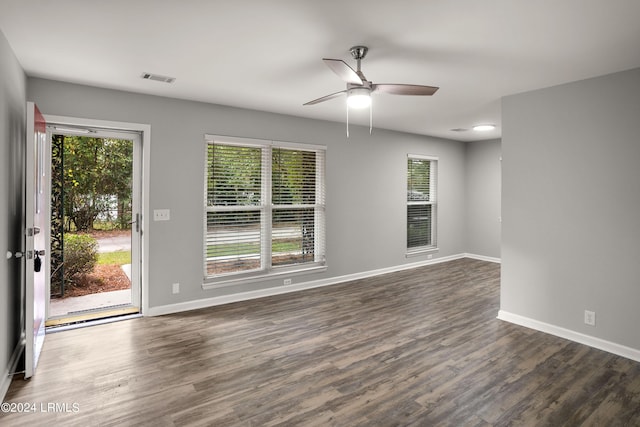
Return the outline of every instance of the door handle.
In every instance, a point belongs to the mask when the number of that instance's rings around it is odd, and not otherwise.
[[[138,232],[140,231],[140,222],[139,224],[140,218],[140,214],[136,213],[135,216],[135,220],[134,220],[128,223],[131,225],[135,224],[135,231]]]

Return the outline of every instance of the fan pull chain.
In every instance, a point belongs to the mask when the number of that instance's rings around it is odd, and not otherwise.
[[[345,103],[347,107],[347,113],[346,130],[346,135],[348,139],[349,137],[349,107],[348,103]]]
[[[372,110],[373,102],[371,102],[369,106],[370,112],[370,136],[372,133]]]

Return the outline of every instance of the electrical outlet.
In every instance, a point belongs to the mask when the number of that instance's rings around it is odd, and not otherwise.
[[[596,313],[593,311],[585,310],[584,315],[584,323],[591,326],[595,326],[596,324]]]
[[[427,260],[431,260],[433,257],[433,255],[432,254],[428,254],[427,256]]]
[[[173,283],[172,286],[172,293],[174,294],[178,294],[180,291],[180,284],[178,283]]]
[[[292,283],[292,279],[284,279],[284,285],[291,285]]]

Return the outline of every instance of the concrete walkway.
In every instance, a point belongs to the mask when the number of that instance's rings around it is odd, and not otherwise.
[[[87,310],[98,309],[113,306],[131,303],[131,289],[98,293],[77,297],[58,298],[50,300],[49,309],[49,317],[63,316],[75,312]],[[121,265],[123,270],[131,282],[131,264]]]
[[[131,303],[131,289],[98,293],[77,297],[58,298],[50,300],[49,309],[49,318],[57,317],[84,311],[104,308]],[[131,250],[131,235],[121,235],[113,237],[98,238],[98,252],[105,253]],[[121,265],[123,270],[131,282],[131,264]]]

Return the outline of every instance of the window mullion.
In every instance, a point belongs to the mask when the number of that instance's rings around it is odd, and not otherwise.
[[[262,232],[261,239],[261,262],[263,270],[271,270],[272,266],[272,187],[272,146],[267,146],[262,149],[262,175],[261,228]]]

